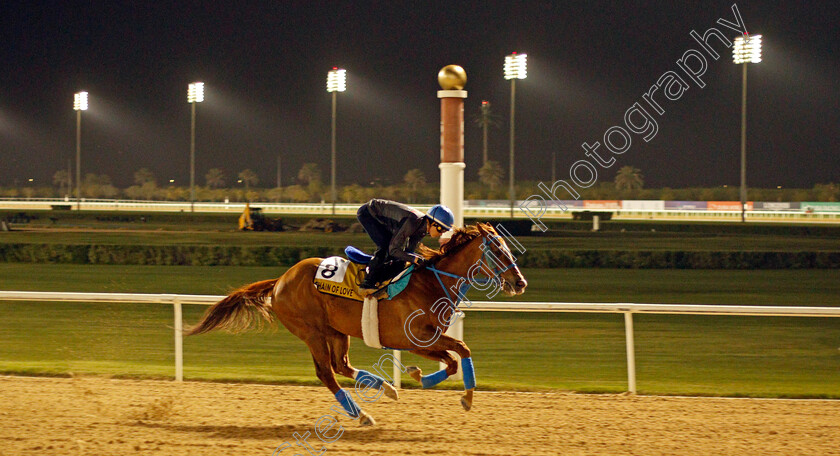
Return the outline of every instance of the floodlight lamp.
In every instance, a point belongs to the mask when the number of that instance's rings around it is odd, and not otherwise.
[[[188,85],[188,103],[195,103],[204,101],[204,82],[196,82]]]
[[[88,92],[81,92],[74,94],[74,100],[73,109],[76,111],[83,111],[88,110]]]
[[[327,92],[344,92],[346,89],[346,70],[334,67],[333,69],[328,72],[327,85]]]
[[[505,79],[525,79],[527,76],[527,54],[518,54],[515,52],[505,57],[504,74]]]
[[[734,40],[733,51],[733,60],[735,64],[748,63],[757,63],[761,62],[761,51],[762,39],[761,35],[753,35],[746,38],[742,36],[736,37]]]

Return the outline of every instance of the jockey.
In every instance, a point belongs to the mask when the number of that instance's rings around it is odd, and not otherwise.
[[[378,248],[368,265],[367,276],[359,288],[363,290],[374,289],[377,283],[389,277],[382,277],[388,272],[384,267],[389,261],[398,260],[418,265],[424,264],[424,259],[413,253],[422,238],[429,234],[436,239],[451,229],[455,219],[452,211],[444,205],[435,205],[425,214],[404,204],[382,199],[372,199],[357,210],[357,218]]]

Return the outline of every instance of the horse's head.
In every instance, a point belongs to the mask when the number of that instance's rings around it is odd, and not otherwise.
[[[500,281],[503,292],[509,296],[522,294],[527,286],[527,281],[516,264],[515,258],[506,243],[504,238],[498,234],[491,225],[479,222],[475,225],[480,234],[483,266],[486,272]]]
[[[438,251],[421,245],[419,253],[434,264],[446,264],[443,269],[460,274],[471,281],[478,280],[483,285],[488,285],[488,279],[481,279],[475,276],[482,274],[488,276],[492,282],[501,287],[502,291],[509,296],[522,294],[527,286],[527,282],[515,262],[515,258],[508,247],[503,237],[499,235],[491,225],[479,222],[475,225],[455,229]]]

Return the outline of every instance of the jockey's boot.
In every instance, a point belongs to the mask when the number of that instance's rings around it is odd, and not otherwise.
[[[370,261],[367,266],[367,273],[365,279],[358,287],[362,290],[368,290],[375,289],[377,284],[381,279],[387,256],[387,251],[384,249],[378,249]]]

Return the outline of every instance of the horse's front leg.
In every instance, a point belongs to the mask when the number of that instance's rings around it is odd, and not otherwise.
[[[473,363],[471,357],[471,352],[464,342],[453,338],[445,334],[441,334],[437,341],[425,350],[417,350],[413,352],[431,359],[436,359],[447,364],[447,368],[425,376],[421,376],[422,372],[417,368],[409,368],[410,375],[422,384],[425,389],[436,385],[457,372],[457,362],[447,351],[453,351],[461,357],[461,363],[465,393],[460,402],[465,410],[469,411],[472,407],[474,390],[476,386],[476,382]]]
[[[423,376],[421,369],[415,366],[408,366],[407,371],[412,378],[420,383],[424,388],[431,388],[457,372],[458,367],[457,362],[454,357],[449,352],[440,350],[421,349],[417,349],[410,352],[428,359],[446,364],[446,368],[431,374]]]

